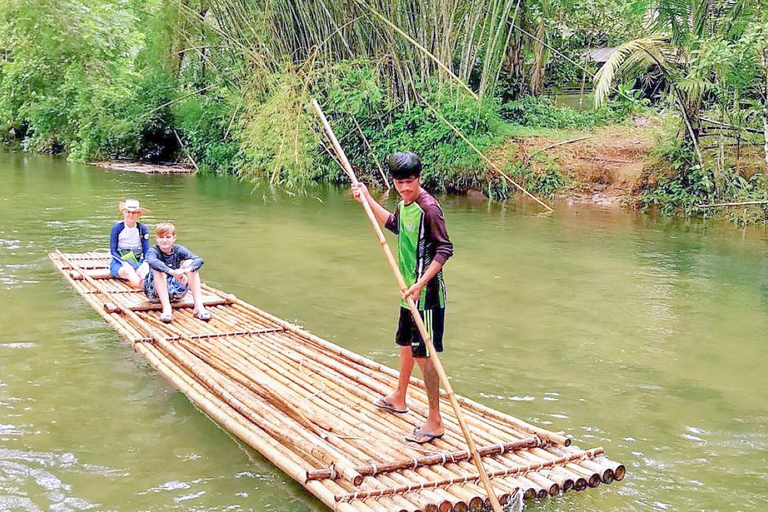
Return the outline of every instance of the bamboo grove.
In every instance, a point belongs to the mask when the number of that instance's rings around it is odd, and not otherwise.
[[[134,0],[118,3],[103,0],[1,0],[0,5],[0,127],[5,141],[30,151],[63,153],[74,160],[116,159],[170,161],[189,153],[204,169],[285,183],[342,179],[319,138],[318,127],[307,107],[312,98],[321,100],[349,152],[351,164],[374,177],[385,154],[404,147],[417,151],[430,163],[427,184],[439,190],[493,189],[504,195],[504,185],[495,183],[483,160],[439,118],[443,116],[483,152],[502,145],[516,127],[589,129],[597,124],[624,122],[630,114],[646,108],[676,114],[679,124],[661,144],[659,153],[681,173],[661,179],[649,203],[670,200],[679,206],[724,199],[764,199],[764,173],[744,172],[743,157],[757,148],[767,153],[768,42],[765,7],[756,0],[345,0]],[[571,122],[546,100],[546,92],[575,85],[594,90],[598,107],[571,116]],[[512,161],[510,171],[525,174],[534,190],[549,196],[567,181],[555,180],[548,190],[527,170]],[[589,57],[591,48],[617,48],[605,65]],[[675,187],[685,190],[684,198],[670,197]]]

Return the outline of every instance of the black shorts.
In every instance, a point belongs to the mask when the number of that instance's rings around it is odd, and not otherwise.
[[[410,346],[412,349],[413,357],[428,357],[428,352],[409,309],[401,307],[400,312],[398,327],[395,340],[398,345],[403,346]],[[419,311],[428,333],[431,338],[437,352],[443,352],[443,337],[445,317],[445,308],[434,309]]]

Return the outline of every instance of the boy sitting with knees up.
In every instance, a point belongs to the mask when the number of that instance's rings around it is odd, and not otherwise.
[[[198,271],[205,261],[193,253],[182,245],[176,244],[176,236],[175,227],[169,220],[155,226],[156,241],[157,245],[151,247],[146,256],[146,260],[151,270],[143,280],[143,289],[149,300],[153,302],[160,302],[162,306],[161,321],[168,324],[173,320],[173,316],[171,303],[180,300],[190,289],[194,300],[194,317],[207,322],[211,319],[211,315],[206,309],[202,300],[201,283]]]

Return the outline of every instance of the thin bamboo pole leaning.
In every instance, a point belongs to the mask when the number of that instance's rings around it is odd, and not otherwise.
[[[456,418],[464,435],[469,450],[489,499],[494,512],[502,512],[502,507],[494,492],[493,487],[483,465],[482,461],[470,432],[467,426],[462,412],[441,362],[436,352],[431,338],[428,333],[415,304],[411,298],[407,296],[406,301],[423,340],[427,346],[429,357],[434,367],[454,409]],[[407,289],[404,279],[370,206],[366,200],[362,204],[367,215],[372,224],[382,248],[398,283],[401,292],[404,293]],[[318,102],[313,99],[312,105],[323,126],[344,170],[354,185],[359,183],[343,151]]]

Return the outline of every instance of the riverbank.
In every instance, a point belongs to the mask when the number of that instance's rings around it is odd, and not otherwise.
[[[566,184],[555,195],[557,199],[573,202],[587,203],[610,208],[635,208],[644,173],[649,167],[658,165],[658,159],[652,155],[652,150],[660,132],[660,124],[646,117],[635,117],[631,125],[610,125],[593,130],[580,132],[547,130],[545,135],[534,135],[513,137],[501,148],[493,154],[492,159],[501,166],[516,162],[529,166],[534,173],[543,173],[554,167],[563,177]]]

